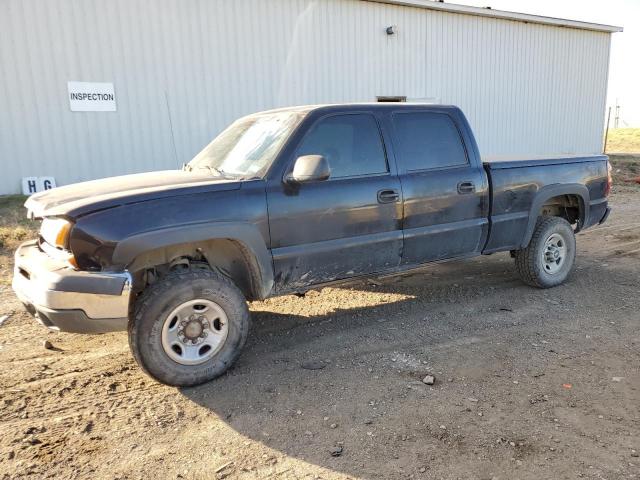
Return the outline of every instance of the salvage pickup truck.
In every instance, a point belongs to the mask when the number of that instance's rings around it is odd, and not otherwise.
[[[576,252],[574,233],[607,220],[611,179],[608,158],[602,155],[482,163],[471,128],[460,109],[450,106],[387,103],[293,107],[258,113],[237,120],[180,170],[129,175],[66,186],[33,195],[25,203],[31,218],[42,218],[39,238],[21,245],[15,255],[14,290],[29,311],[46,327],[66,332],[91,333],[127,330],[131,351],[142,369],[158,381],[177,386],[197,385],[221,375],[233,364],[245,343],[249,329],[248,301],[294,293],[368,276],[399,274],[427,263],[510,251],[518,274],[529,285],[548,289],[565,281],[572,269]]]

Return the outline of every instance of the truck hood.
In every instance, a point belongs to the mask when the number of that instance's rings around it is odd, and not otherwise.
[[[75,218],[99,210],[158,198],[214,191],[236,190],[242,185],[238,180],[214,176],[207,170],[188,171],[176,170],[169,170],[120,176],[84,182],[56,188],[32,195],[25,203],[30,218],[39,218],[47,216],[59,216]]]

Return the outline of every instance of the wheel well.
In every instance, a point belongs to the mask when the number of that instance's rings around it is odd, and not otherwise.
[[[259,290],[256,286],[260,280],[260,273],[256,262],[249,251],[239,242],[228,239],[217,239],[204,242],[173,245],[152,250],[139,255],[129,266],[129,270],[132,274],[134,279],[134,290],[142,291],[148,285],[157,281],[171,271],[204,268],[216,271],[231,279],[242,292],[247,300],[257,299]]]
[[[571,224],[578,224],[578,229],[579,229],[582,216],[583,207],[581,198],[577,195],[559,195],[546,200],[542,207],[539,214],[541,216],[556,216],[566,219]]]

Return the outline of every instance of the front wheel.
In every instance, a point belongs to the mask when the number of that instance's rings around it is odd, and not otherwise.
[[[129,341],[131,350],[136,361],[145,372],[160,382],[175,386],[193,386],[212,380],[226,371],[236,360],[247,338],[249,326],[249,313],[244,297],[238,288],[227,278],[212,271],[198,270],[171,274],[147,289],[136,302],[135,314],[129,324]]]
[[[565,219],[558,217],[539,217],[536,224],[530,243],[526,248],[515,252],[515,263],[518,274],[525,283],[540,288],[548,288],[556,286],[564,282],[571,272],[575,261],[576,247],[575,235],[571,226]]]

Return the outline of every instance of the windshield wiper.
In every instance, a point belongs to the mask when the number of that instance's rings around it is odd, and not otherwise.
[[[224,176],[223,172],[217,168],[210,165],[204,165],[204,168],[206,168],[212,173],[218,176]]]
[[[236,178],[240,175],[227,172],[219,168],[215,167],[211,165],[203,165],[198,168],[205,168],[215,175],[220,177],[231,178]]]

